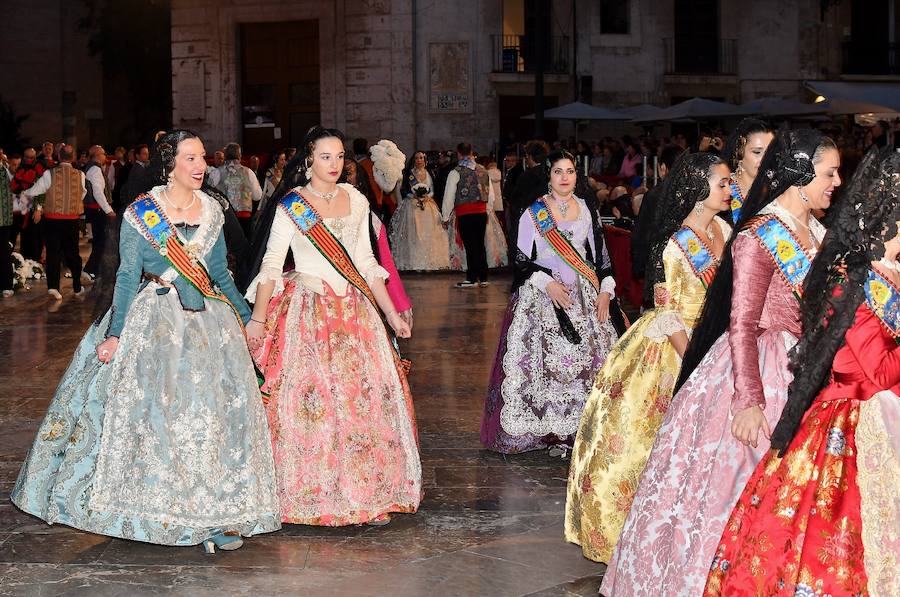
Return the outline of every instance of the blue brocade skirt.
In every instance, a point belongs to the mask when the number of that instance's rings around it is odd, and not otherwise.
[[[209,299],[203,312],[184,311],[174,290],[166,291],[153,282],[139,292],[130,309],[112,363],[100,364],[95,352],[108,326],[110,314],[87,331],[60,383],[11,494],[12,501],[21,509],[44,520],[104,535],[166,545],[194,545],[224,530],[238,530],[244,537],[280,529],[279,511],[269,430],[250,355],[241,329],[229,306]]]

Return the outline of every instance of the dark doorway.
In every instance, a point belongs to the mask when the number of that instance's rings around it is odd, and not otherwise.
[[[533,119],[523,119],[522,117],[534,113],[534,106],[535,102],[533,96],[523,96],[502,95],[498,96],[501,140],[501,148],[507,148],[511,141],[524,142],[533,138],[535,122]],[[558,127],[558,121],[552,120],[544,120],[544,138],[548,141],[553,141],[557,139]],[[545,110],[559,106],[558,96],[544,96],[544,104]]]
[[[287,22],[242,24],[240,29],[241,55],[241,92],[243,139],[244,153],[249,154],[266,154],[283,147],[300,145],[309,128],[320,122],[319,35],[317,20]]]
[[[719,73],[719,52],[720,48],[719,33],[719,0],[675,0],[674,5],[675,34],[674,41],[674,51],[675,71],[681,73]]]
[[[850,38],[842,44],[844,74],[892,75],[900,73],[900,44],[896,43],[896,33],[900,19],[900,5],[894,0],[852,0],[851,5],[851,17]],[[895,3],[893,16],[890,4]]]

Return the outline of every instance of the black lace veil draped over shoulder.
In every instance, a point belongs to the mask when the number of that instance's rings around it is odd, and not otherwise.
[[[823,148],[835,148],[833,141],[819,132],[811,129],[781,130],[769,146],[763,158],[756,178],[749,192],[731,237],[726,245],[715,277],[707,292],[699,322],[693,332],[683,360],[676,391],[684,384],[712,346],[727,329],[730,321],[733,274],[732,245],[739,231],[766,206],[776,199],[792,186],[805,186],[815,178],[814,163]]]
[[[788,389],[788,400],[772,435],[771,445],[783,455],[795,435],[803,416],[826,381],[836,353],[843,343],[845,334],[854,321],[857,308],[865,299],[864,285],[871,263],[884,256],[883,242],[897,235],[897,222],[900,217],[900,154],[890,149],[879,151],[872,149],[860,164],[832,219],[822,247],[805,281],[801,310],[803,335],[789,354],[793,380]]]
[[[709,194],[709,178],[712,167],[723,162],[720,158],[711,153],[701,152],[692,154],[686,153],[678,158],[671,173],[664,179],[658,200],[651,215],[651,231],[648,237],[648,258],[645,283],[650,290],[657,284],[665,281],[662,258],[665,247],[672,235],[680,229],[683,223],[697,203],[705,200]]]

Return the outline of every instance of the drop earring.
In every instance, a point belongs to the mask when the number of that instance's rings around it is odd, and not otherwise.
[[[736,168],[735,172],[735,176],[738,178],[742,177],[744,172],[744,167],[743,169],[742,161],[739,161]]]
[[[696,203],[693,209],[694,214],[699,217],[701,215],[702,215],[705,209],[704,203],[701,201]]]
[[[803,192],[802,188],[798,187],[797,186],[800,197],[804,203],[809,204],[810,200],[808,196]]]

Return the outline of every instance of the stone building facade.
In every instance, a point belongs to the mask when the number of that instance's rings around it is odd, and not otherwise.
[[[695,95],[737,102],[768,96],[808,100],[802,81],[841,75],[841,36],[847,36],[848,1],[828,8],[819,0],[693,0],[562,0],[547,3],[548,19],[534,20],[538,0],[473,0],[455,3],[420,0],[172,0],[173,124],[197,129],[217,146],[232,139],[243,140],[256,128],[272,129],[264,134],[251,133],[258,150],[296,143],[300,128],[264,115],[262,124],[248,119],[241,80],[253,76],[240,42],[256,24],[318,21],[318,120],[357,136],[395,139],[403,148],[446,148],[465,138],[482,151],[490,151],[504,135],[518,135],[530,125],[520,117],[534,111],[534,28],[543,26],[546,54],[544,84],[548,107],[581,98],[610,108],[645,103],[664,105]],[[312,122],[314,110],[296,122]]]
[[[35,2],[0,0],[0,14],[11,18],[3,24],[0,41],[0,98],[18,115],[27,117],[21,128],[22,136],[38,144],[44,141],[67,142],[83,145],[98,137],[104,119],[102,69],[99,59],[89,55],[86,35],[76,25],[85,12],[78,3],[62,0]],[[16,150],[7,146],[6,151]]]

